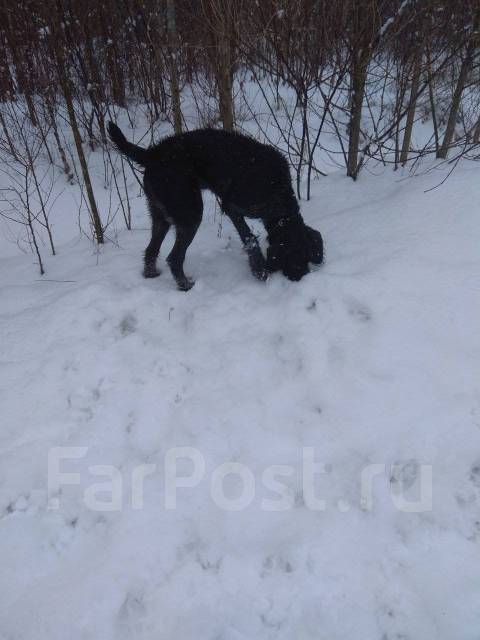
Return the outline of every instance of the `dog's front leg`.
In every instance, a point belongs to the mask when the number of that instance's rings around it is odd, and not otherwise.
[[[257,238],[253,235],[244,245],[245,251],[246,251],[251,271],[254,276],[261,281],[265,281],[268,277],[269,273],[267,267],[266,261],[261,251]]]
[[[227,213],[235,227],[241,239],[248,258],[249,263],[252,274],[258,279],[264,281],[268,278],[268,272],[266,262],[261,250],[257,239],[250,229],[241,215],[227,211]]]

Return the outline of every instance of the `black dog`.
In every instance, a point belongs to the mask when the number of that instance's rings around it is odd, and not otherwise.
[[[265,280],[270,272],[281,270],[290,280],[299,280],[309,272],[309,262],[319,264],[323,262],[323,243],[320,233],[304,224],[292,187],[287,161],[277,150],[244,135],[211,129],[196,130],[166,138],[156,145],[146,149],[128,142],[119,128],[111,122],[107,125],[109,134],[117,149],[145,169],[144,186],[152,219],[152,238],[145,251],[144,277],[157,277],[160,273],[156,266],[156,260],[162,243],[171,225],[176,228],[176,242],[167,260],[179,289],[188,290],[195,284],[184,275],[183,267],[186,251],[193,239],[201,221],[203,208],[201,189],[210,189],[220,200],[222,208],[232,221],[245,247],[252,273],[261,280]],[[244,216],[261,219],[267,232],[269,245],[266,262],[256,238],[245,222]]]

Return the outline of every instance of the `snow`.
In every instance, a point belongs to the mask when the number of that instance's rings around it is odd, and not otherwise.
[[[99,252],[86,240],[56,228],[64,241],[55,257],[46,256],[46,280],[38,276],[31,256],[2,253],[0,276],[1,386],[2,419],[0,437],[1,640],[169,639],[264,640],[410,639],[475,640],[479,635],[480,487],[479,300],[480,288],[478,168],[465,162],[436,190],[424,192],[441,181],[443,169],[413,178],[389,171],[376,176],[363,173],[356,184],[336,172],[314,184],[312,201],[301,204],[306,221],[323,232],[327,263],[296,284],[276,275],[265,284],[253,280],[236,234],[227,219],[220,222],[212,197],[206,196],[204,222],[187,256],[186,272],[197,280],[190,293],[177,292],[164,261],[160,279],[141,278],[141,254],[148,236],[144,201],[134,199],[136,230],[121,232]],[[60,461],[61,473],[78,473],[80,481],[48,496],[47,461],[59,447],[76,448]],[[177,488],[175,510],[168,501],[168,473],[173,460],[184,479],[206,467],[196,486]],[[316,475],[314,494],[326,507],[314,509],[302,476],[311,454],[323,472]],[[415,512],[399,502],[399,489],[408,505],[418,504],[419,492],[427,488],[432,470],[432,503]],[[143,503],[132,502],[132,477],[145,470]],[[225,510],[214,499],[223,472]],[[112,503],[111,475],[120,486],[120,504]],[[372,491],[365,503],[362,482],[372,471]],[[57,206],[65,218],[70,196],[66,190]],[[187,447],[192,460],[175,460],[176,448]],[[272,473],[279,485],[272,491]]]

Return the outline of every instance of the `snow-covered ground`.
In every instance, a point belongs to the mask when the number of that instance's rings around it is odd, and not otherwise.
[[[356,184],[337,173],[315,183],[313,200],[301,205],[306,220],[324,233],[327,263],[296,284],[276,275],[263,285],[253,279],[231,223],[220,219],[208,195],[203,225],[187,256],[186,272],[197,280],[190,293],[177,292],[167,268],[155,281],[141,278],[141,253],[149,238],[144,202],[135,199],[137,230],[122,233],[98,253],[87,240],[74,237],[62,244],[56,257],[45,256],[47,274],[42,281],[30,256],[11,255],[1,259],[0,282],[1,441],[0,474],[0,640],[173,640],[394,640],[478,640],[480,631],[480,184],[478,166],[463,163],[441,188],[425,193],[445,175],[434,171],[413,179],[388,171],[378,177],[364,173]],[[62,473],[78,473],[79,483],[55,489],[55,454]],[[172,506],[172,470],[198,484],[176,489],[176,509]],[[308,469],[312,454],[318,467],[313,488]],[[191,459],[173,460],[180,446]],[[47,503],[49,451],[51,502]],[[137,479],[146,473],[142,495]]]

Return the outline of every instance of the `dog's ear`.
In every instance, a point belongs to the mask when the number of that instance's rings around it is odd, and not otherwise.
[[[307,233],[307,239],[309,247],[309,261],[315,264],[322,264],[324,257],[323,244],[323,240],[321,234],[316,230],[306,225],[305,226]]]

